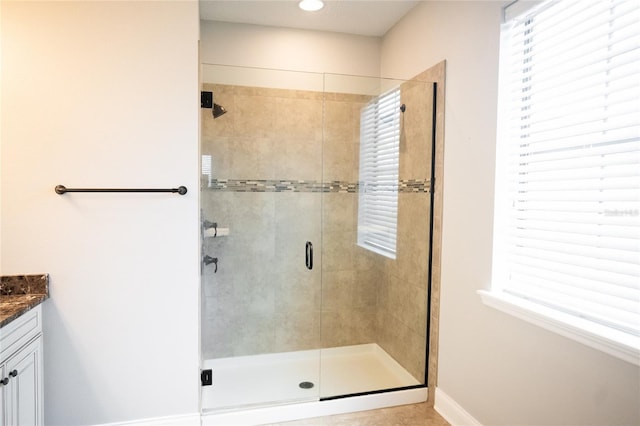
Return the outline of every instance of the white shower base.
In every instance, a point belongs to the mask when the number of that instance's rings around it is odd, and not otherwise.
[[[418,381],[376,344],[367,344],[317,350],[206,360],[203,367],[213,369],[213,385],[202,388],[203,425],[257,424],[283,421],[426,401],[427,389],[421,388],[322,401],[322,398],[418,385]],[[310,389],[299,388],[300,382],[312,382],[315,386]]]

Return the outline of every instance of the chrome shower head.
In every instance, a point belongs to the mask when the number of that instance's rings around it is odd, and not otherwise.
[[[224,107],[216,103],[213,103],[213,107],[212,111],[213,117],[214,119],[219,117],[226,113],[227,111]]]

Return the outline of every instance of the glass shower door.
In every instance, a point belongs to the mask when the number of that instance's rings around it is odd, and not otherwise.
[[[323,161],[323,177],[329,186],[323,194],[323,220],[321,399],[426,385],[428,325],[428,301],[430,280],[431,190],[433,149],[434,86],[431,82],[409,81],[341,75],[325,74],[325,101]]]
[[[202,167],[201,202],[203,231],[202,314],[202,337],[203,367],[212,370],[213,386],[203,386],[202,405],[204,410],[223,410],[317,399],[319,395],[319,371],[321,279],[322,102],[322,76],[317,74],[252,69],[203,64],[203,91],[212,93],[212,108],[203,108],[201,120],[201,145]]]
[[[212,385],[202,387],[202,410],[215,412],[372,393],[384,390],[425,387],[426,383],[431,254],[434,84],[427,82],[243,68],[203,64],[203,92],[211,93],[211,103],[202,109],[201,128],[202,181],[201,192],[203,261],[202,280],[202,336],[203,368],[212,370]]]

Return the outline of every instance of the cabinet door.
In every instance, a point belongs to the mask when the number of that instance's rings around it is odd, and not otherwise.
[[[0,383],[0,426],[7,426],[7,410],[6,397],[7,393],[4,388],[8,387]],[[2,380],[7,376],[6,374],[7,372],[3,363],[0,367],[0,380]]]
[[[42,425],[42,353],[42,339],[41,335],[23,348],[6,362],[6,372],[9,377],[9,383],[5,390],[8,394],[7,403],[7,426],[21,426]]]

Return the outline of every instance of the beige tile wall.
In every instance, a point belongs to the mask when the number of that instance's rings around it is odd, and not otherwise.
[[[444,166],[445,144],[444,123],[445,119],[446,61],[443,60],[413,78],[413,80],[437,83],[436,98],[435,141],[435,175],[433,213],[433,248],[431,253],[433,269],[431,274],[432,278],[430,296],[431,306],[430,313],[428,371],[428,388],[436,389],[438,378],[439,322],[441,274],[442,232],[444,184]],[[430,397],[428,403],[433,404],[434,399]]]
[[[399,195],[398,242],[397,260],[393,261],[358,247],[356,243],[358,193],[264,192],[203,191],[202,206],[206,218],[230,229],[231,236],[205,240],[206,253],[219,258],[219,272],[214,274],[210,265],[204,268],[203,350],[205,358],[214,358],[377,342],[420,380],[424,378],[425,361],[429,193],[403,193]],[[203,144],[201,153],[212,155],[213,177],[219,179],[276,179],[358,182],[358,171],[360,110],[369,97],[326,93],[323,106],[323,93],[215,85],[205,85],[203,89],[213,91],[215,100],[230,112],[214,121],[209,110],[202,110]],[[402,123],[400,179],[428,179],[431,152],[430,97],[426,85],[413,83],[402,86],[402,102],[408,105]],[[316,252],[314,269],[310,271],[304,266],[304,243],[313,240]]]
[[[417,379],[422,382],[424,380],[426,364],[426,325],[427,319],[429,232],[429,214],[430,194],[426,192],[418,193],[400,193],[398,201],[398,232],[396,261],[388,260],[384,262],[384,280],[379,283],[378,290],[377,329],[378,343]],[[406,110],[401,117],[400,180],[413,179],[424,180],[430,178],[432,137],[431,118],[432,114],[432,85],[423,83],[408,82],[401,85],[401,103],[405,104]]]
[[[377,299],[375,274],[373,268],[375,264],[370,253],[357,247],[357,213],[358,197],[357,193],[324,193],[323,198],[323,213],[322,254],[323,258],[322,281],[322,347],[332,347],[375,342],[376,312]],[[336,181],[357,182],[358,178],[360,123],[360,110],[371,98],[366,96],[339,94],[327,94],[324,106],[323,178],[325,182]]]
[[[203,355],[207,358],[215,358],[318,348],[320,344],[320,298],[321,258],[316,256],[316,267],[310,271],[305,267],[304,258],[305,241],[310,240],[320,247],[321,193],[232,192],[204,190],[202,194],[202,207],[205,218],[231,230],[229,237],[205,238],[205,253],[219,258],[218,272],[213,274],[213,266],[206,266],[204,272]],[[205,84],[203,89],[215,92],[215,102],[225,107],[228,113],[214,120],[209,109],[202,110],[202,154],[212,155],[213,179],[269,179],[320,180],[322,175],[322,94],[305,92]]]

